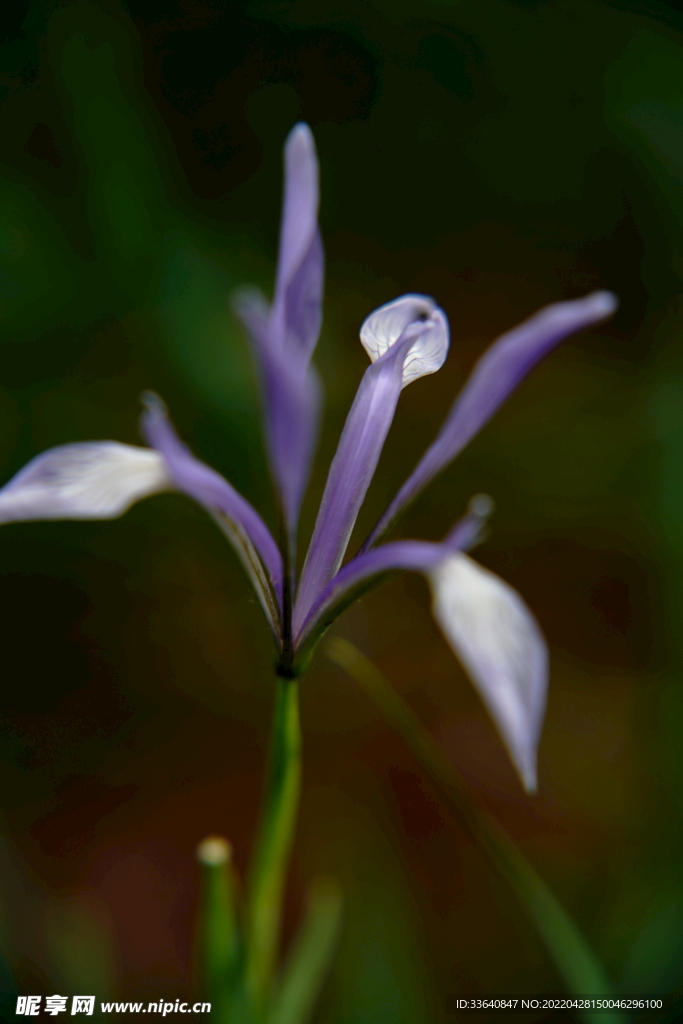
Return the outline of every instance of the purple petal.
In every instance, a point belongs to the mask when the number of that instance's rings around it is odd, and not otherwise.
[[[341,569],[328,584],[304,617],[300,602],[295,607],[293,627],[296,647],[314,642],[343,611],[369,589],[379,583],[388,574],[402,570],[425,571],[435,566],[454,551],[466,550],[479,540],[483,525],[492,508],[492,502],[487,496],[479,495],[471,501],[469,514],[459,521],[443,542],[409,541],[391,542],[357,556]]]
[[[263,395],[266,436],[270,464],[290,532],[294,532],[309,473],[318,430],[321,391],[317,375],[313,368],[304,364],[301,359],[294,359],[271,344],[271,325],[265,300],[256,291],[242,291],[235,298],[235,308],[250,336],[259,371]]]
[[[304,370],[285,364],[276,356],[265,361],[264,388],[268,409],[269,447],[279,492],[290,534],[294,534],[301,504],[307,483],[318,432],[322,394],[317,373],[310,366]]]
[[[427,572],[434,595],[433,612],[450,645],[465,667],[493,719],[527,791],[532,793],[536,788],[536,756],[546,702],[548,661],[546,645],[536,621],[516,591],[492,573],[461,553],[449,556]]]
[[[317,342],[322,324],[322,302],[324,282],[324,253],[320,233],[316,230],[310,245],[300,265],[285,290],[282,305],[282,323],[278,323],[279,308],[274,304],[272,316],[274,335],[280,330],[284,341],[284,351],[290,359],[299,359],[307,366]]]
[[[318,282],[319,298],[322,293],[322,249],[317,233],[317,217],[319,201],[318,166],[314,140],[308,125],[301,123],[296,125],[287,138],[284,150],[285,176],[277,275],[273,313],[275,319],[292,320],[284,308],[287,304],[288,292],[303,266],[309,265],[309,271]],[[305,342],[310,345],[309,356],[317,339],[308,337]],[[300,282],[295,291],[299,292],[303,289]]]
[[[317,376],[309,364],[321,327],[324,268],[323,248],[317,226],[318,192],[318,169],[314,143],[309,127],[300,123],[290,134],[285,145],[285,185],[275,297],[271,309],[257,294],[243,292],[236,300],[235,307],[251,338],[259,368],[263,392],[267,442],[271,467],[291,536],[295,530],[302,498],[308,480],[319,420],[320,390]]]
[[[269,329],[270,315],[270,307],[265,297],[257,288],[245,287],[235,292],[232,298],[233,308],[245,328],[253,349],[260,370],[262,361],[270,350],[271,342]]]
[[[357,516],[376,468],[387,434],[392,422],[401,389],[413,379],[425,372],[434,372],[444,360],[448,344],[448,326],[444,313],[426,296],[407,295],[382,307],[366,320],[361,329],[361,339],[373,362],[364,375],[345,424],[330,470],[303,570],[297,597],[297,605],[302,622],[313,603],[341,565]],[[424,368],[417,373],[413,372],[419,363]]]
[[[376,468],[383,445],[392,422],[402,386],[404,361],[419,332],[429,329],[429,324],[418,322],[407,327],[400,339],[366,370],[347,418],[330,470],[303,570],[296,600],[300,617],[305,618],[310,607],[341,565],[358,513]]]
[[[570,334],[599,322],[612,314],[617,307],[617,298],[609,292],[596,292],[582,299],[554,304],[544,308],[518,327],[499,338],[478,362],[465,386],[457,398],[441,431],[412,474],[404,484],[363,545],[364,550],[377,541],[400,513],[418,494],[469,442],[488,421],[536,363],[556,345]]]
[[[152,450],[111,441],[70,444],[49,449],[33,459],[0,490],[0,523],[37,520],[84,519],[111,519],[122,515],[135,502],[151,495],[174,489],[165,461],[159,453]]]
[[[274,628],[279,618],[279,607],[273,607],[271,587],[280,606],[282,597],[283,569],[281,554],[268,528],[251,504],[242,496],[217,472],[194,457],[188,447],[179,439],[166,415],[163,405],[155,395],[146,395],[147,408],[143,416],[142,428],[147,441],[163,455],[169,473],[176,487],[189,495],[206,508],[226,531],[255,585]]]

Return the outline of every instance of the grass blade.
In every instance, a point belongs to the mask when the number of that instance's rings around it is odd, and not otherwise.
[[[283,973],[268,1019],[268,1024],[307,1024],[335,952],[341,926],[342,898],[338,885],[331,879],[321,879],[314,886],[310,895],[307,913]]]

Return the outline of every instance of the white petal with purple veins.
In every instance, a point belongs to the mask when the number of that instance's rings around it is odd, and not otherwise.
[[[536,754],[545,707],[547,684],[547,652],[545,643],[537,623],[516,591],[494,574],[480,566],[464,554],[453,554],[428,572],[434,596],[433,612],[449,643],[469,674],[494,721],[527,791],[536,790]]]
[[[0,522],[63,519],[107,519],[119,517],[135,502],[156,493],[174,489],[163,458],[158,452],[145,448],[109,441],[70,444],[49,449],[32,460],[0,490]]]
[[[361,342],[373,363],[395,344],[410,325],[415,324],[418,335],[404,360],[402,387],[422,376],[435,372],[443,365],[449,346],[449,332],[446,317],[430,297],[414,294],[408,294],[377,309],[364,321],[360,332]]]

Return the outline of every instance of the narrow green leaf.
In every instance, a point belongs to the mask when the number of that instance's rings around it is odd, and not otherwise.
[[[348,641],[335,636],[326,643],[327,656],[346,671],[363,690],[395,731],[399,734],[422,766],[439,786],[450,805],[467,827],[477,844],[487,853],[495,868],[510,884],[523,908],[534,923],[571,995],[613,995],[613,988],[600,962],[571,918],[520,850],[492,815],[477,808],[469,795],[465,781],[412,710],[373,663]],[[581,1018],[589,1024],[598,1024],[603,1014],[579,1011]],[[612,1024],[622,1024],[624,1016],[613,1012],[610,1016]]]
[[[307,912],[273,999],[271,1011],[267,1019],[268,1024],[307,1024],[333,957],[341,926],[342,898],[341,891],[337,883],[330,879],[320,879],[314,885],[310,894]]]
[[[198,944],[198,956],[202,990],[212,1004],[212,1017],[220,1024],[227,1024],[231,1019],[230,1009],[238,977],[240,962],[240,933],[236,902],[235,882],[231,866],[232,849],[229,843],[221,837],[208,837],[200,843],[197,849],[197,855],[201,868],[201,887]]]

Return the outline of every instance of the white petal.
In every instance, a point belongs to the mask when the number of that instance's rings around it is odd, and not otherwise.
[[[150,495],[173,488],[163,457],[154,450],[108,441],[70,444],[50,449],[33,459],[0,490],[0,522],[58,519],[107,519],[119,517],[135,502]]]
[[[377,309],[363,323],[360,333],[361,341],[373,363],[398,341],[403,332],[412,324],[423,324],[423,329],[405,358],[403,370],[403,387],[422,376],[435,372],[443,365],[449,346],[449,331],[446,316],[430,297],[414,294],[408,294]]]
[[[463,663],[489,711],[527,790],[536,790],[536,754],[545,707],[547,684],[547,649],[538,625],[517,592],[491,572],[478,565],[464,554],[454,554],[428,573],[434,594],[433,612],[451,646]]]

